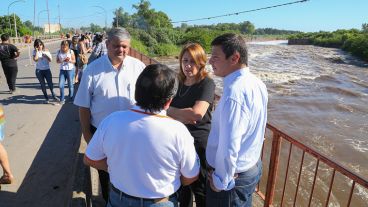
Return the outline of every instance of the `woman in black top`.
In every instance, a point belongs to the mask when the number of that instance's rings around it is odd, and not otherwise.
[[[4,73],[6,78],[10,93],[12,94],[16,89],[15,84],[18,71],[17,62],[16,58],[20,55],[19,51],[17,47],[13,45],[8,42],[9,38],[10,37],[6,34],[2,34],[1,37],[2,42],[0,45],[0,58]]]
[[[183,186],[180,192],[179,201],[181,207],[185,207],[192,206],[192,192],[195,196],[196,206],[199,207],[205,206],[206,165],[205,152],[208,137],[211,125],[211,114],[214,97],[215,85],[213,80],[208,77],[208,73],[205,68],[207,57],[203,48],[198,43],[191,43],[184,46],[179,57],[180,62],[179,81],[179,88],[177,93],[172,102],[168,111],[168,115],[184,123],[194,138],[194,143],[196,150],[201,162],[201,171],[198,180],[189,186]]]

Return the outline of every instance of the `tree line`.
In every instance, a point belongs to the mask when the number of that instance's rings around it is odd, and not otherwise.
[[[308,44],[310,44],[324,47],[328,47],[339,48],[350,53],[355,56],[359,57],[368,62],[368,24],[364,23],[361,30],[356,29],[344,30],[337,30],[333,32],[325,32],[323,31],[311,33],[300,33],[288,36],[289,41],[296,41],[294,42],[302,41]]]

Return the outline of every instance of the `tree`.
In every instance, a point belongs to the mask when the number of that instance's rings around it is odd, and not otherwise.
[[[368,33],[368,24],[367,23],[363,23],[365,24],[362,24],[362,30],[364,33]]]
[[[113,25],[117,25],[118,22],[118,26],[125,27],[133,26],[132,25],[132,19],[131,15],[129,15],[126,11],[125,13],[122,7],[120,7],[114,11],[114,15],[115,17],[113,19]]]
[[[33,25],[31,21],[28,20],[24,22],[24,26],[25,26],[32,30],[33,29]]]
[[[241,33],[246,34],[253,34],[255,31],[255,26],[249,21],[245,21],[239,24]]]
[[[150,9],[150,2],[146,0],[141,0],[139,4],[133,5],[134,8],[137,9],[137,13],[134,16],[134,25],[135,25],[142,29],[146,29],[150,27],[159,28],[172,28],[172,25],[170,20],[166,13],[162,12],[161,11],[157,12],[153,9]]]

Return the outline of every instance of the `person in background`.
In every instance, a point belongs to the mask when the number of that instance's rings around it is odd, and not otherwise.
[[[78,42],[78,47],[77,45],[78,50],[77,51],[78,55],[76,55],[76,69],[75,82],[76,84],[80,82],[84,70],[87,66],[87,64],[83,63],[82,58],[83,55],[86,61],[87,60],[86,57],[88,51],[85,44],[84,40],[81,38]]]
[[[196,151],[199,156],[201,163],[199,178],[198,180],[189,186],[181,187],[179,199],[181,207],[189,207],[193,206],[192,192],[195,196],[196,207],[205,207],[206,193],[206,163],[205,152],[208,136],[211,126],[211,113],[213,106],[215,87],[214,81],[208,77],[208,73],[205,68],[207,60],[206,54],[203,48],[197,43],[191,43],[184,46],[179,56],[180,65],[179,76],[179,89],[172,102],[168,111],[168,115],[184,123],[194,138],[194,143]]]
[[[94,40],[95,43],[92,49],[91,55],[90,56],[88,60],[88,64],[92,63],[95,60],[102,56],[107,54],[107,50],[105,41],[103,39],[103,35],[101,34],[96,34]]]
[[[139,60],[128,55],[129,53],[131,36],[127,30],[123,28],[114,28],[109,32],[106,44],[109,53],[96,60],[86,67],[75,98],[74,104],[79,106],[79,115],[84,139],[88,144],[92,136],[103,119],[113,112],[117,111],[130,109],[135,103],[134,95],[135,91],[135,84],[138,77],[145,67],[144,63]],[[103,197],[106,202],[108,201],[109,183],[109,176],[107,172],[99,170],[99,176]]]
[[[52,98],[56,101],[60,100],[56,97],[56,96],[53,89],[52,74],[50,68],[50,64],[49,64],[52,60],[52,56],[48,49],[45,48],[44,44],[40,39],[36,39],[34,42],[33,60],[36,62],[36,71],[35,71],[37,79],[38,79],[41,86],[41,89],[45,98],[45,103],[49,103],[49,100],[46,89],[46,86],[45,79],[47,83],[51,92]]]
[[[176,73],[166,66],[159,64],[148,65],[139,76],[135,86],[135,98],[137,103],[131,110],[115,112],[103,120],[87,147],[84,162],[88,165],[103,170],[108,170],[110,174],[111,186],[109,201],[107,206],[112,207],[139,206],[159,206],[166,207],[177,206],[177,199],[176,192],[180,186],[190,184],[198,178],[200,164],[193,143],[193,138],[183,124],[166,116],[166,112],[177,89]]]
[[[69,100],[73,102],[74,88],[73,84],[75,69],[75,56],[73,51],[69,48],[69,44],[68,41],[64,40],[61,43],[61,47],[59,51],[57,53],[56,62],[60,64],[59,86],[60,90],[60,103],[63,104],[65,103],[64,89],[66,80],[68,82],[69,92]]]
[[[3,170],[3,174],[0,178],[0,184],[10,184],[14,182],[14,177],[11,171],[7,153],[5,149],[1,143],[2,140],[3,142],[5,135],[5,117],[2,105],[0,105],[0,164]]]
[[[18,49],[15,45],[9,43],[9,35],[5,34],[1,35],[0,54],[0,59],[2,66],[7,82],[9,89],[10,94],[13,94],[16,90],[16,85],[15,87],[18,70],[17,61],[17,59],[15,58],[19,57],[20,53]]]
[[[248,53],[245,40],[239,35],[229,33],[216,37],[212,42],[212,52],[209,62],[212,66],[215,75],[224,78],[223,83],[223,94],[220,99],[213,114],[212,125],[208,140],[206,151],[206,157],[209,167],[206,200],[207,206],[217,207],[252,207],[252,195],[261,176],[262,172],[262,163],[260,157],[264,139],[265,130],[267,119],[267,111],[268,95],[266,86],[261,80],[250,72],[248,66]]]
[[[68,33],[66,33],[66,41],[68,41],[69,45],[70,48],[72,44],[72,40],[70,38],[70,34]]]

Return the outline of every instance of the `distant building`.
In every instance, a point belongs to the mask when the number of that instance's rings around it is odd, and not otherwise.
[[[50,33],[52,33],[59,32],[61,29],[60,24],[50,24]],[[49,24],[44,24],[44,33],[48,33],[49,31]]]

